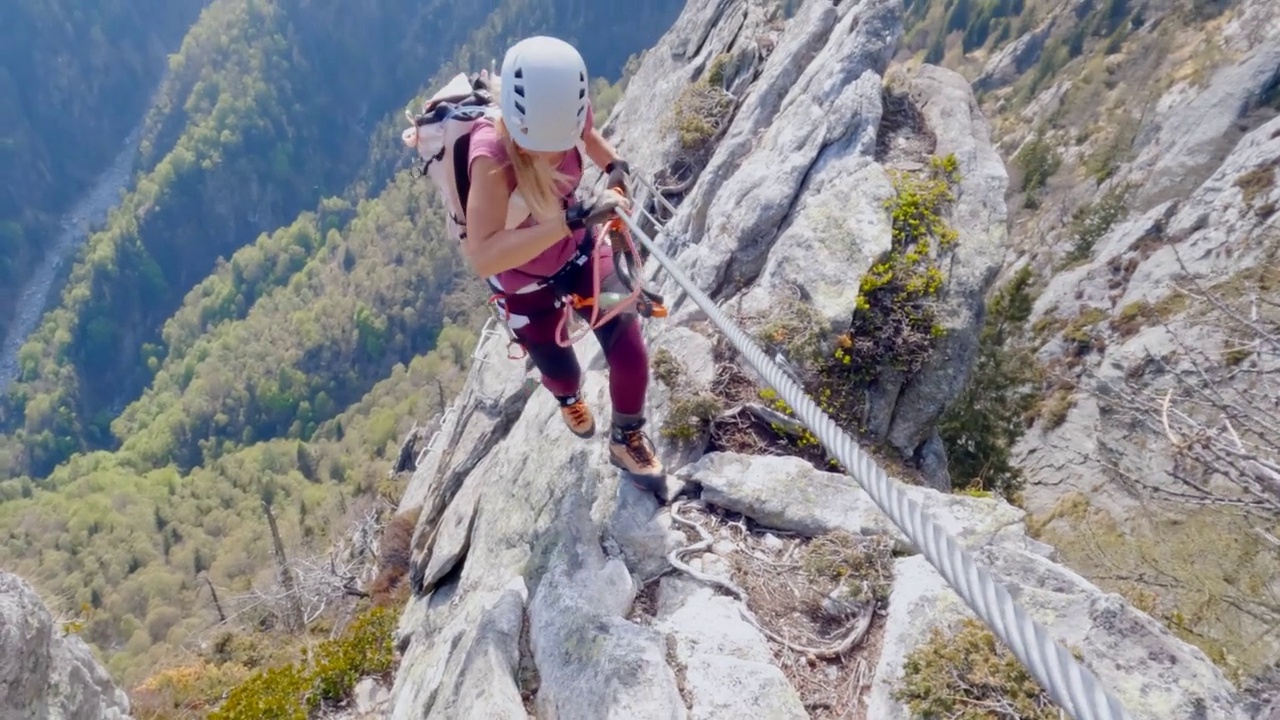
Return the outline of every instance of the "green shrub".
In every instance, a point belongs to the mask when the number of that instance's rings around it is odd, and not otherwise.
[[[778,312],[756,335],[765,346],[781,349],[800,375],[800,380],[816,403],[841,426],[852,432],[862,432],[861,421],[865,389],[888,369],[910,376],[921,369],[945,330],[937,323],[937,301],[946,276],[942,269],[945,255],[958,240],[958,232],[945,220],[960,176],[955,156],[932,157],[927,168],[921,173],[891,171],[895,195],[885,203],[892,225],[891,248],[862,276],[848,330],[833,337],[827,321],[811,306],[799,301],[783,301]],[[789,438],[793,449],[805,457],[822,451],[816,438],[806,430]],[[781,413],[792,414],[790,408],[768,389],[760,395]]]
[[[1085,203],[1073,213],[1072,224],[1073,247],[1064,259],[1069,263],[1081,262],[1089,258],[1098,240],[1105,236],[1116,223],[1124,217],[1128,210],[1127,199],[1132,186],[1127,183],[1121,183],[1108,190],[1095,202]]]
[[[947,718],[951,720],[1058,720],[1060,712],[1027,669],[990,631],[977,620],[966,618],[955,631],[945,632],[935,628],[926,642],[911,652],[904,661],[902,677],[894,694],[914,714],[928,718]]]
[[[397,620],[396,611],[386,606],[373,606],[357,616],[339,637],[321,642],[311,655],[311,662],[301,661],[264,669],[255,673],[229,693],[225,702],[209,716],[211,720],[246,720],[264,718],[278,718],[282,720],[306,720],[310,714],[327,702],[332,704],[347,697],[361,677],[388,674],[394,667],[393,634]]]
[[[1013,160],[1022,174],[1020,190],[1030,197],[1045,186],[1048,180],[1061,166],[1061,155],[1045,137],[1043,131],[1039,131],[1014,155]]]
[[[1037,404],[1038,364],[1024,335],[1034,299],[1029,291],[1035,274],[1026,265],[987,303],[987,314],[980,334],[978,355],[969,380],[962,394],[944,415],[938,427],[946,448],[949,470],[956,488],[998,493],[1013,502],[1024,484],[1021,471],[1011,460],[1011,449],[1025,431],[1027,417]]]
[[[733,98],[723,87],[725,69],[730,58],[729,54],[720,54],[712,61],[702,77],[685,88],[677,98],[673,106],[668,124],[677,134],[682,148],[693,153],[701,153],[707,150],[723,128],[734,106]]]

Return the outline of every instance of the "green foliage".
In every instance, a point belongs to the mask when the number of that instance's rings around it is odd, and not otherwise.
[[[415,420],[425,419],[441,409],[438,381],[446,403],[462,385],[476,335],[467,329],[449,328],[441,332],[437,349],[395,368],[360,401],[319,427],[310,441],[272,440],[241,449],[182,474],[172,467],[140,471],[142,464],[125,452],[79,455],[56,470],[40,487],[19,493],[20,481],[0,484],[0,488],[14,487],[0,507],[0,564],[34,582],[48,596],[89,603],[96,609],[80,634],[93,646],[106,653],[106,664],[119,683],[132,685],[217,619],[203,585],[192,580],[204,572],[222,592],[246,592],[262,570],[272,566],[271,544],[260,504],[262,490],[273,491],[275,510],[287,547],[324,549],[345,526],[349,500],[374,495],[394,460],[399,438]]]
[[[798,301],[781,303],[777,313],[756,332],[759,340],[767,347],[780,349],[797,369],[810,396],[829,415],[845,428],[860,433],[865,390],[888,370],[910,376],[924,365],[944,331],[937,321],[936,304],[945,279],[943,268],[946,256],[958,239],[958,233],[946,220],[960,174],[955,156],[932,157],[926,170],[918,174],[890,171],[896,195],[885,203],[892,227],[891,247],[862,277],[848,331],[832,338],[826,322],[812,306]],[[799,430],[787,441],[804,454],[820,452],[819,442],[806,430]],[[778,411],[789,415],[793,411],[769,389],[759,394]]]
[[[321,642],[312,654],[310,662],[301,661],[261,670],[230,691],[224,703],[209,715],[209,720],[246,720],[269,717],[296,720],[305,720],[321,706],[334,704],[348,697],[360,677],[385,675],[394,668],[393,635],[399,614],[393,608],[374,606],[361,613],[339,637]]]
[[[0,219],[23,230],[8,239],[0,228],[0,318],[9,316],[28,272],[58,230],[57,215],[71,207],[120,151],[120,143],[136,124],[162,72],[165,51],[175,47],[185,29],[194,21],[205,0],[107,0],[91,3],[74,0],[8,0],[0,11],[0,45],[7,55],[0,65],[0,188]],[[77,142],[70,138],[94,138],[89,142]]]
[[[1046,186],[1048,179],[1061,167],[1061,155],[1047,139],[1042,131],[1038,131],[1032,138],[1028,140],[1013,158],[1013,162],[1017,165],[1022,174],[1020,190],[1026,194],[1025,205],[1030,208],[1038,205],[1037,192]]]
[[[898,171],[890,171],[896,195],[886,203],[892,221],[892,248],[863,275],[846,346],[836,351],[835,361],[847,369],[841,376],[868,381],[885,367],[910,375],[919,370],[929,355],[936,339],[944,331],[936,322],[935,300],[944,282],[943,258],[959,237],[945,219],[954,198],[954,188],[960,179],[957,159],[950,155],[931,158],[927,171],[919,175]]]
[[[602,126],[608,119],[615,105],[620,101],[631,78],[638,69],[639,65],[639,58],[636,54],[628,58],[621,76],[616,82],[612,83],[600,75],[593,78],[590,90],[590,96],[593,108],[593,116],[596,127]]]
[[[724,89],[724,73],[730,58],[729,54],[720,54],[714,58],[702,76],[683,90],[674,103],[667,124],[677,134],[682,148],[690,153],[699,154],[708,152],[712,142],[718,137],[734,107],[734,100]]]
[[[1026,324],[1031,312],[1033,299],[1030,289],[1034,276],[1029,266],[1024,266],[988,301],[984,323],[979,339],[978,356],[964,391],[939,422],[939,430],[945,445],[953,485],[969,490],[998,493],[1013,502],[1023,485],[1022,471],[1011,460],[1011,448],[1025,432],[1028,414],[1036,407],[1038,372],[1033,350],[1026,336]]]
[[[1088,260],[1097,241],[1106,235],[1116,223],[1124,217],[1128,210],[1127,199],[1132,187],[1129,183],[1120,183],[1107,190],[1098,200],[1085,203],[1073,213],[1072,224],[1073,246],[1064,258],[1065,263],[1072,263]]]
[[[926,642],[908,654],[903,665],[903,676],[893,694],[914,714],[930,718],[953,718],[957,720],[1058,720],[1059,711],[1026,668],[998,639],[977,620],[966,617],[954,631],[945,632],[935,627]]]

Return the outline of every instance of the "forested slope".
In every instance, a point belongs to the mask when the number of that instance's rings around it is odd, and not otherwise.
[[[385,7],[369,18],[333,1],[305,4],[288,0],[213,0],[187,35],[145,120],[138,179],[104,230],[91,237],[72,271],[60,302],[21,351],[21,374],[0,409],[6,435],[0,445],[0,523],[0,563],[32,581],[56,610],[80,618],[83,634],[118,679],[131,686],[163,664],[180,661],[218,631],[271,627],[272,612],[252,603],[253,592],[271,579],[273,552],[262,503],[270,505],[290,554],[323,556],[352,518],[399,494],[387,476],[402,436],[415,421],[428,421],[462,383],[486,297],[451,243],[443,241],[437,200],[429,182],[402,171],[411,165],[399,141],[403,107],[459,70],[487,66],[518,36],[544,31],[579,40],[592,71],[615,80],[628,59],[661,34],[683,4],[668,0],[638,3],[627,16],[587,3],[517,0],[462,6],[433,3]],[[597,81],[594,89],[616,99],[619,89]]]
[[[419,3],[381,7],[378,13],[355,13],[337,1],[301,4],[292,0],[216,0],[205,10],[170,63],[171,70],[145,123],[140,179],[102,231],[91,237],[72,272],[59,304],[19,353],[20,374],[0,407],[0,427],[9,437],[0,453],[0,473],[42,477],[77,450],[114,446],[110,425],[115,413],[138,395],[169,352],[159,330],[191,288],[214,269],[215,260],[319,206],[322,197],[346,194],[350,202],[381,188],[403,154],[389,129],[411,96],[450,59],[472,68],[502,54],[506,38],[548,29],[572,38],[579,24],[590,29],[584,51],[593,67],[617,68],[669,22],[677,3],[662,0],[638,4],[625,21],[598,6],[526,0],[486,4]],[[636,18],[650,23],[645,36]],[[607,32],[594,23],[607,18]]]
[[[92,3],[81,0],[10,0],[0,4],[0,337],[4,336],[22,279],[37,260],[57,226],[59,214],[68,209],[113,158],[126,134],[138,123],[161,76],[166,54],[173,51],[207,0],[106,0]]]

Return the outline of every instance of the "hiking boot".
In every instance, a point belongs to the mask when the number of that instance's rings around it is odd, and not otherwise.
[[[610,438],[610,459],[613,465],[630,474],[646,478],[664,478],[665,471],[653,445],[642,429],[643,421],[627,425],[613,425]]]
[[[574,434],[582,438],[590,438],[594,433],[596,428],[593,415],[588,405],[582,400],[574,395],[569,397],[557,398],[560,405],[560,410],[565,423]]]

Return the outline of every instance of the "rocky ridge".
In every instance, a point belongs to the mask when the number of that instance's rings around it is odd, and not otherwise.
[[[0,570],[0,720],[126,720],[129,716],[129,702],[124,692],[115,686],[106,670],[94,658],[87,644],[77,635],[57,627],[51,614],[33,588],[18,576]]]
[[[411,578],[414,594],[401,620],[398,643],[402,657],[391,699],[391,717],[610,718],[909,716],[894,694],[908,652],[969,611],[848,476],[822,472],[801,458],[699,451],[663,438],[662,455],[689,496],[668,505],[620,480],[606,461],[603,439],[581,442],[562,432],[555,405],[494,339],[482,346],[468,382],[415,473],[400,509],[421,508]],[[679,207],[658,240],[706,292],[727,306],[760,311],[793,288],[832,321],[848,316],[858,278],[891,243],[881,203],[893,192],[887,170],[919,168],[926,154],[956,155],[963,180],[950,221],[961,236],[942,299],[948,340],[933,361],[912,377],[883,377],[870,404],[869,427],[937,486],[948,485],[934,422],[962,388],[976,343],[982,299],[1004,259],[1006,175],[966,81],[953,72],[927,65],[895,79],[887,93],[885,78],[902,31],[901,7],[891,0],[804,3],[785,23],[763,2],[691,1],[663,40],[645,55],[608,127],[626,156],[641,169],[663,169]],[[1002,501],[911,487],[908,491],[969,548],[1059,640],[1073,647],[1137,718],[1245,718],[1236,691],[1205,655],[1141,611],[1056,562],[1054,549],[1030,537],[1024,512]],[[682,369],[682,388],[652,382],[650,420],[654,437],[680,394],[712,386],[723,366],[712,329],[670,281],[659,280],[673,316],[646,324],[652,353],[666,352]],[[893,550],[864,565],[860,592],[839,583],[808,608],[855,648],[827,659],[832,633],[793,623],[775,598],[802,573],[776,570],[839,538],[857,552],[878,541]],[[733,111],[718,120],[717,143],[700,153],[684,148],[652,110],[677,104],[687,87],[714,71]],[[586,374],[584,394],[596,409],[608,407],[605,367],[594,341],[576,346]],[[904,96],[924,123],[897,117]]]

